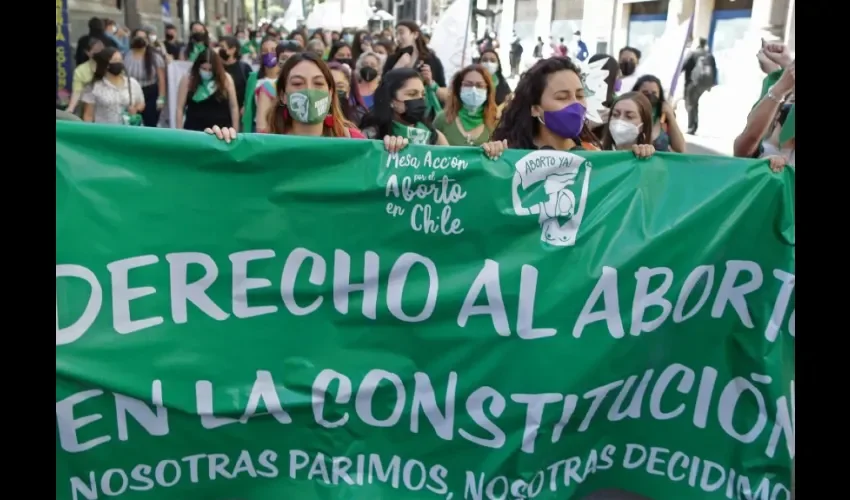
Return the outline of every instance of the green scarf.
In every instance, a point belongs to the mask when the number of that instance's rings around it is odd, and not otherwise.
[[[408,139],[411,144],[423,145],[424,144],[429,144],[431,132],[424,124],[418,123],[414,126],[408,126],[394,121],[392,125],[392,136],[399,136]]]
[[[187,58],[189,62],[194,62],[199,55],[208,49],[208,47],[202,43],[194,43],[190,52]]]
[[[495,89],[498,88],[499,81],[500,81],[498,76],[495,74],[490,74],[493,85],[494,90]]]
[[[424,96],[426,107],[426,117],[433,118],[434,116],[442,111],[442,106],[437,95],[438,84],[432,83],[430,86],[426,87]]]
[[[460,109],[458,116],[465,131],[470,131],[484,123],[483,110],[483,106],[476,109],[478,110],[471,111],[464,107]]]
[[[255,104],[254,93],[259,79],[257,70],[250,74],[246,83],[244,97],[244,113],[242,117],[242,132],[255,132]]]
[[[216,81],[212,79],[208,81],[200,83],[192,97],[193,102],[201,102],[205,100],[214,94],[217,89]]]

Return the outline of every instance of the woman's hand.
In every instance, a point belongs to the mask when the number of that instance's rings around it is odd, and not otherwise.
[[[507,148],[507,143],[506,139],[501,141],[497,141],[487,142],[482,145],[484,152],[490,159],[495,160],[499,158]]]
[[[791,57],[790,52],[785,44],[773,42],[765,44],[762,50],[768,59],[783,68],[789,67],[793,61]]]
[[[775,71],[780,69],[780,66],[769,58],[765,52],[762,48],[757,54],[757,59],[759,63],[760,68],[765,74],[769,74]]]
[[[432,72],[430,66],[426,64],[423,64],[419,66],[418,70],[423,79],[425,86],[430,86],[433,81],[433,77]]]
[[[226,127],[222,128],[216,125],[211,128],[206,128],[204,132],[211,135],[215,135],[219,140],[224,140],[227,144],[236,139],[237,133],[235,129],[231,127]]]
[[[650,158],[656,151],[653,145],[649,144],[645,144],[641,145],[636,145],[632,146],[632,150],[635,156],[642,159]]]
[[[384,137],[384,144],[385,148],[388,153],[393,154],[397,153],[408,145],[409,143],[408,139],[398,136],[388,136],[390,135]]]
[[[769,161],[769,166],[770,170],[776,173],[780,172],[784,169],[787,164],[787,161],[785,157],[780,155],[772,155],[767,157]]]
[[[127,108],[127,111],[128,115],[134,115],[138,113],[138,107],[136,106],[131,106]]]

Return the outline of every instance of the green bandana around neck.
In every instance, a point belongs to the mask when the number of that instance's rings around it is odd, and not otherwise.
[[[470,110],[463,106],[458,113],[458,116],[465,131],[469,131],[478,127],[484,123],[483,110],[483,105],[476,110]]]
[[[408,139],[411,144],[423,145],[429,143],[431,132],[424,124],[418,123],[414,126],[408,126],[394,121],[392,125],[392,136],[399,136]]]
[[[498,74],[490,74],[493,86],[494,89],[498,87],[499,81],[500,81],[498,76],[496,75]]]
[[[433,119],[434,116],[442,111],[442,106],[438,96],[437,95],[437,84],[432,82],[431,85],[426,87],[424,96],[426,107],[426,116]]]
[[[200,102],[205,100],[214,94],[217,90],[217,85],[215,79],[211,79],[208,81],[202,81],[197,87],[194,94],[193,93],[192,100],[195,102]]]
[[[207,46],[202,43],[194,43],[190,52],[187,59],[191,62],[194,62],[199,55],[208,49]]]
[[[300,123],[313,125],[321,122],[325,119],[329,112],[331,103],[330,94],[326,91],[314,89],[309,89],[288,93],[286,94],[287,100],[287,108],[293,120]]]

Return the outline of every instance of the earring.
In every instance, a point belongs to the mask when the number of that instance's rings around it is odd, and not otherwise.
[[[334,124],[334,119],[333,115],[327,115],[324,120],[324,123],[323,121],[325,127],[332,128]]]

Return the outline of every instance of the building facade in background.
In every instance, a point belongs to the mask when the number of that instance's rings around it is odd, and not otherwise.
[[[210,23],[220,16],[232,25],[244,17],[244,0],[67,0],[71,35],[74,44],[79,37],[88,32],[87,24],[89,19],[93,17],[109,18],[132,29],[141,26],[152,26],[162,35],[165,23],[172,23],[184,32],[188,31],[188,24],[194,20]]]
[[[568,45],[577,30],[581,32],[590,52],[614,53],[627,44],[648,52],[670,25],[677,25],[694,16],[693,33],[695,37],[706,37],[715,52],[722,52],[732,48],[746,38],[784,41],[793,51],[795,46],[795,0],[476,0],[476,8],[500,11],[500,16],[512,15],[514,20],[497,18],[494,25],[504,27],[511,26],[526,43],[535,41],[538,36],[548,43],[550,35],[557,42],[562,36]]]

